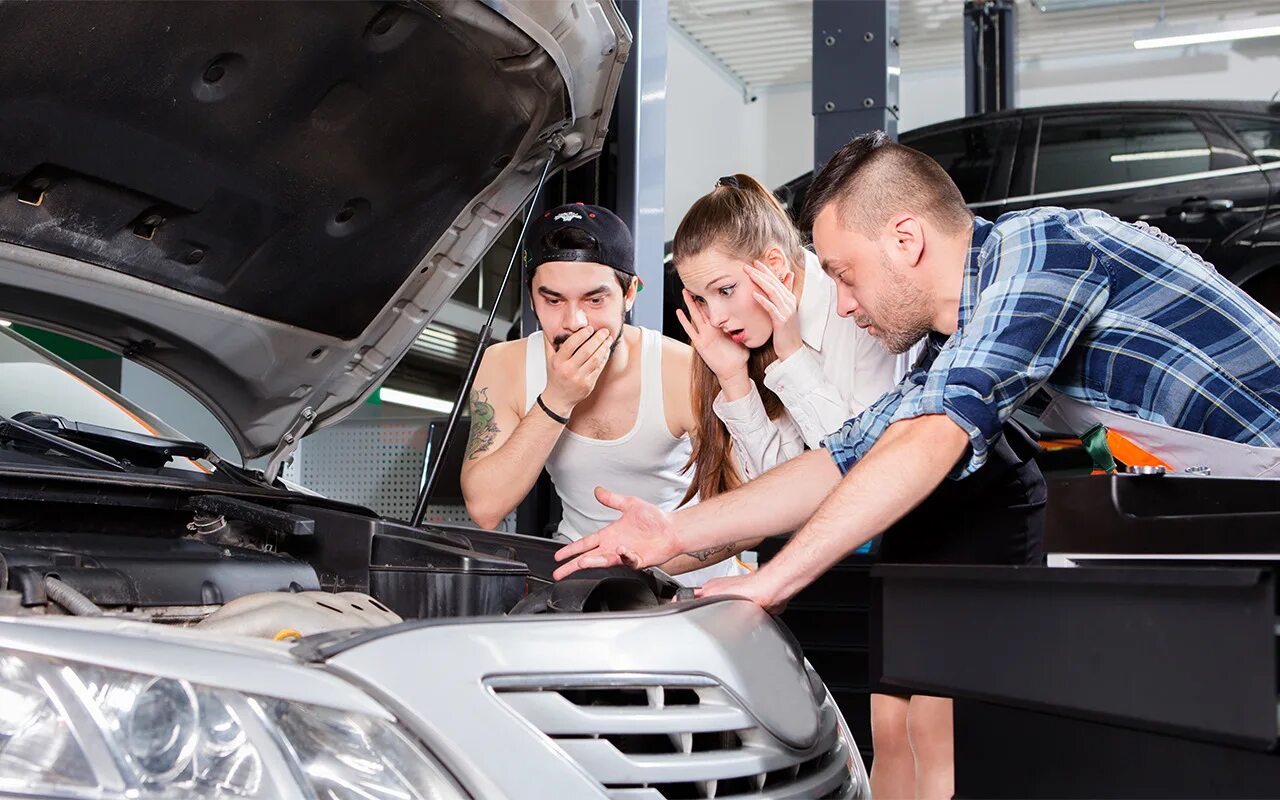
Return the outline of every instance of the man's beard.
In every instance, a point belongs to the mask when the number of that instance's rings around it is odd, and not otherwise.
[[[932,325],[929,315],[929,300],[925,291],[911,282],[905,274],[893,266],[887,254],[881,251],[881,269],[885,279],[884,290],[881,294],[883,301],[875,319],[866,313],[854,313],[853,318],[858,325],[875,327],[876,336],[890,353],[897,354],[905,353],[931,331]]]

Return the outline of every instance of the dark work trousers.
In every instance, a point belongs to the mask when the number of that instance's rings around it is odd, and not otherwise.
[[[878,558],[882,563],[1036,565],[1042,563],[1046,489],[1044,479],[1033,457],[1038,448],[1020,428],[1010,422],[991,449],[988,460],[975,474],[960,480],[946,479],[930,496],[882,535]]]
[[[880,563],[919,564],[952,564],[1039,565],[1043,563],[1043,535],[1047,491],[1043,477],[1033,457],[1038,448],[1020,428],[1010,422],[994,446],[986,463],[974,474],[961,480],[946,479],[928,498],[882,535],[878,554]],[[898,695],[902,690],[872,685],[871,691]],[[873,593],[876,599],[871,612],[879,618],[878,592]]]

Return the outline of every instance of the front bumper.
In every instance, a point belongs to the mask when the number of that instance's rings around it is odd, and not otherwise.
[[[278,643],[217,641],[200,634],[109,620],[13,618],[0,622],[0,649],[30,652],[398,720],[475,798],[598,797],[656,800],[667,797],[734,798],[866,797],[866,778],[858,752],[824,686],[774,622],[751,602],[729,600],[680,604],[648,612],[414,622],[354,635],[306,639],[292,648]]]

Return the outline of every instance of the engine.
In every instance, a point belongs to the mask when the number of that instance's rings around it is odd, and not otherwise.
[[[220,635],[286,638],[345,628],[390,625],[405,619],[506,614],[529,592],[530,570],[511,546],[493,540],[473,542],[465,533],[443,529],[417,529],[350,510],[319,505],[270,506],[259,502],[204,495],[158,509],[70,502],[8,502],[0,516],[0,583],[6,613],[109,614],[164,624],[188,626]]]

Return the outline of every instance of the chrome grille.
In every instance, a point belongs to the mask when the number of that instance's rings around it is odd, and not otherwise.
[[[545,735],[600,784],[612,800],[778,800],[857,797],[860,785],[848,747],[838,734],[837,711],[829,700],[822,704],[820,734],[814,746],[804,751],[788,747],[760,725],[741,702],[715,680],[701,676],[625,676],[492,678],[487,682],[498,698]]]

